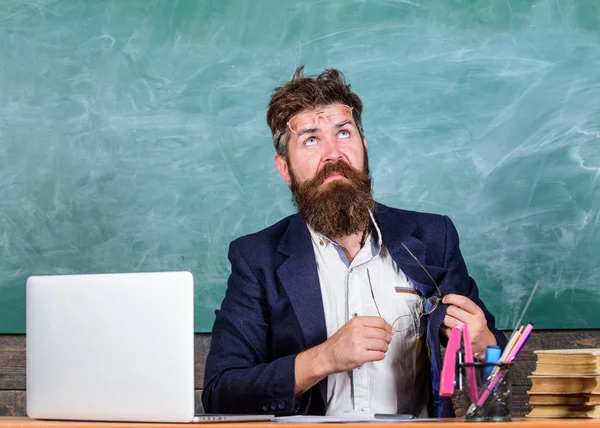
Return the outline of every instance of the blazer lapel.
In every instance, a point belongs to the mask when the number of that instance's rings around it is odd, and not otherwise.
[[[300,325],[307,349],[323,343],[327,338],[325,318],[320,285],[314,251],[308,229],[297,213],[292,219],[278,247],[278,251],[288,256],[287,260],[283,262],[277,270],[277,275],[290,300]],[[327,398],[327,378],[318,383],[318,385],[324,404]]]
[[[448,271],[443,267],[429,264],[426,244],[419,238],[420,229],[408,212],[400,210],[394,210],[377,203],[375,217],[382,234],[382,239],[388,250],[400,269],[411,279],[420,285],[419,289],[427,298],[436,291],[435,286],[425,271],[401,244],[404,243],[412,253],[423,265],[440,287]]]
[[[283,262],[277,270],[277,274],[290,300],[298,319],[308,348],[318,345],[327,339],[325,319],[317,267],[309,231],[297,213],[291,221],[289,226],[278,247],[278,251],[289,256],[287,260]]]

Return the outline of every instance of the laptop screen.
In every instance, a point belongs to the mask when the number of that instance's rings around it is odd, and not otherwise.
[[[194,416],[194,367],[193,278],[190,272],[161,272],[153,273],[36,276],[28,278],[26,287],[27,413],[31,418],[50,419],[113,421],[190,422]]]

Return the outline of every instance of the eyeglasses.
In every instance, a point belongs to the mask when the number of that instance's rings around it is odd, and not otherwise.
[[[336,105],[319,111],[299,113],[291,118],[287,123],[290,130],[295,134],[303,133],[318,127],[319,119],[321,118],[325,119],[328,123],[332,123],[336,125],[342,125],[348,122],[351,122],[353,118],[352,113],[352,108],[346,105]]]
[[[431,275],[425,267],[403,242],[400,243],[425,272],[435,286],[437,291],[437,295],[434,295],[424,300],[419,312],[417,319],[410,314],[401,315],[395,319],[391,325],[395,332],[400,332],[406,331],[414,323],[424,315],[429,315],[434,312],[442,299],[443,296],[438,285]],[[369,271],[367,268],[367,274],[371,293],[378,315],[382,318],[381,313],[379,309],[375,298]]]

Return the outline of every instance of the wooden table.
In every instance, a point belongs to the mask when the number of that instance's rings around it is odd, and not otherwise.
[[[444,427],[459,428],[464,427],[473,428],[482,426],[500,428],[539,428],[543,427],[558,428],[563,428],[575,426],[589,428],[600,428],[600,420],[586,419],[536,419],[514,418],[512,422],[495,422],[484,423],[466,422],[460,418],[454,419],[441,419],[436,421],[380,423],[340,423],[315,424],[269,423],[260,422],[246,423],[216,423],[207,425],[217,428],[231,428],[245,425],[251,428],[356,428],[373,428],[377,427],[388,428],[392,425],[416,424],[419,428],[440,428]],[[0,417],[0,427],[45,428],[59,427],[72,428],[114,428],[118,427],[135,428],[150,428],[177,427],[181,428],[189,424],[136,423],[81,422],[63,421],[43,421],[31,419],[24,417]]]

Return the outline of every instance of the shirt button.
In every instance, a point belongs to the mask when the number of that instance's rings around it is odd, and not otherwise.
[[[353,317],[356,317],[354,318],[358,317],[358,315],[355,311],[355,313],[353,313]]]
[[[265,412],[269,410],[269,408],[266,404],[262,406],[263,411],[265,411]]]
[[[281,400],[279,400],[278,404],[278,408],[280,409],[284,409],[285,407],[285,402]]]
[[[271,404],[271,408],[272,410],[276,410],[277,408],[277,404],[274,400]]]
[[[321,239],[320,238],[319,243],[322,247],[324,245],[324,241]]]

